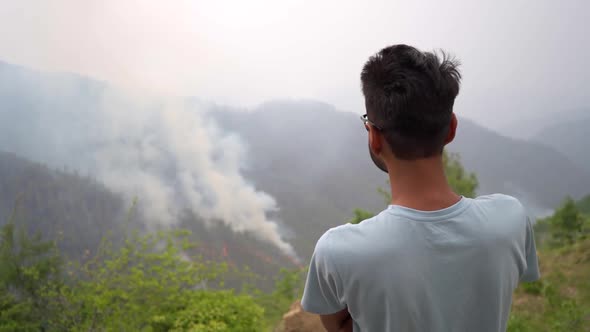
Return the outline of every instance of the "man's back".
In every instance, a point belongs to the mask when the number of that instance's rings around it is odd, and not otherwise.
[[[355,331],[500,331],[505,329],[511,305],[512,293],[520,280],[536,280],[539,276],[531,225],[521,204],[514,198],[503,195],[492,195],[473,199],[463,198],[456,204],[446,209],[429,212],[415,210],[393,205],[378,215],[357,225],[348,224],[331,229],[318,241],[311,264],[302,304],[305,310],[321,314],[331,314],[347,307],[353,320]]]

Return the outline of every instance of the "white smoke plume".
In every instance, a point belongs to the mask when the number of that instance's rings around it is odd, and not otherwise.
[[[278,208],[272,196],[258,190],[241,175],[241,168],[247,157],[247,152],[239,137],[222,131],[203,111],[181,99],[170,100],[129,97],[102,85],[87,84],[84,79],[58,76],[40,80],[35,76],[16,79],[0,69],[0,102],[8,104],[15,100],[30,100],[30,104],[13,109],[7,108],[0,110],[0,128],[3,138],[0,148],[14,152],[56,167],[66,166],[92,175],[111,188],[124,194],[129,200],[137,198],[145,220],[156,225],[171,226],[178,220],[179,212],[187,208],[210,222],[223,222],[237,232],[248,232],[273,245],[289,256],[296,257],[294,250],[281,236],[277,223],[266,216]]]

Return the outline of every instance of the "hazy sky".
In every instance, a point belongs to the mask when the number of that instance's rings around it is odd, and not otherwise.
[[[271,98],[313,98],[335,104],[339,109],[364,112],[359,86],[359,72],[366,58],[387,44],[408,43],[425,50],[443,48],[456,54],[463,62],[464,85],[455,110],[492,128],[508,126],[513,120],[550,112],[590,106],[590,70],[587,62],[590,57],[590,0],[545,1],[471,1],[384,1],[224,0],[196,1],[54,0],[50,1],[0,0],[0,59],[40,69],[76,72],[130,87],[138,87],[165,94],[197,96],[209,100],[241,106],[252,106]]]

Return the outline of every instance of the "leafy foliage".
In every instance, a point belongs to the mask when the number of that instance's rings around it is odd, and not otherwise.
[[[42,241],[39,234],[31,237],[21,228],[16,228],[13,214],[9,221],[0,230],[0,331],[31,331],[40,329],[47,317],[56,313],[48,309],[48,300],[44,297],[45,293],[60,286],[60,273],[61,261],[54,242]]]
[[[260,292],[255,290],[253,293],[257,303],[265,308],[265,321],[270,324],[269,329],[273,325],[280,321],[283,315],[287,311],[294,301],[302,296],[303,288],[306,272],[304,269],[294,270],[281,269],[279,276],[276,278],[274,291],[269,294]]]
[[[568,244],[572,244],[582,232],[584,223],[584,219],[582,215],[579,211],[574,200],[570,197],[567,197],[561,207],[555,211],[554,215],[550,219],[550,225],[552,230],[552,234],[555,240],[559,242],[565,242]]]
[[[118,249],[114,249],[109,241],[104,241],[97,253],[80,266],[72,266],[69,271],[76,281],[72,287],[61,294],[70,307],[70,311],[74,313],[74,317],[67,317],[66,321],[85,330],[93,330],[99,327],[116,330],[135,330],[144,328],[153,318],[168,313],[185,310],[194,292],[207,287],[207,281],[215,279],[224,267],[213,264],[205,263],[184,254],[193,245],[187,241],[188,233],[179,231],[143,235],[134,234],[125,240],[124,245]]]
[[[476,175],[473,173],[466,172],[460,161],[459,155],[455,153],[447,153],[446,150],[443,154],[443,162],[446,175],[450,185],[456,193],[466,197],[472,198],[476,196],[476,192],[478,185],[478,181]]]
[[[189,297],[183,300],[183,306],[172,311],[167,311],[160,315],[153,316],[150,321],[152,331],[164,331],[225,332],[238,331],[242,332],[257,331],[263,324],[262,317],[264,309],[253,302],[253,298],[247,295],[237,295],[232,291],[206,291],[203,290],[191,292]]]
[[[223,277],[229,270],[228,265],[206,261],[190,253],[196,252],[197,246],[189,240],[190,232],[180,230],[144,234],[134,233],[126,238],[121,246],[117,246],[106,236],[95,254],[87,252],[84,262],[64,264],[59,255],[55,243],[42,241],[41,237],[29,237],[22,227],[18,229],[13,222],[8,222],[0,230],[0,331],[214,331],[259,331],[269,327],[278,320],[301,291],[302,271],[282,271],[273,292],[267,293],[252,289],[239,295],[232,290],[223,290]]]
[[[582,213],[579,208],[580,204],[575,202],[571,197],[567,197],[560,206],[555,211],[553,215],[537,221],[535,225],[535,233],[538,244],[545,245],[555,248],[566,245],[570,245],[579,240],[587,237],[590,233],[590,217]]]
[[[366,210],[358,208],[353,209],[354,216],[349,220],[349,223],[353,224],[357,224],[361,222],[374,216],[374,214]]]

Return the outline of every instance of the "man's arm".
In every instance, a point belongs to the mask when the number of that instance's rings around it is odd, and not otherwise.
[[[330,231],[327,231],[318,241],[311,259],[307,278],[301,303],[303,309],[308,312],[312,313],[319,314],[324,327],[330,332],[352,332],[352,319],[348,311],[347,305],[342,297],[343,291],[342,282],[336,269],[337,262],[335,262],[333,257],[334,251],[331,245],[330,238]]]
[[[348,307],[342,310],[333,314],[324,315],[320,315],[321,320],[327,332],[353,332],[352,325],[352,319],[348,311]]]

